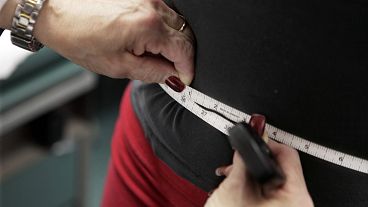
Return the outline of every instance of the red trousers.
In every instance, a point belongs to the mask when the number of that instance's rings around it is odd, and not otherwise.
[[[148,141],[132,107],[130,95],[130,85],[126,90],[121,103],[120,110],[120,114],[116,124],[111,147],[111,157],[102,202],[102,207],[115,207],[119,206],[123,207],[144,206],[154,207],[155,206],[163,207],[170,206],[184,207],[195,206],[203,206],[207,198],[207,193],[177,175],[163,162],[156,157]]]

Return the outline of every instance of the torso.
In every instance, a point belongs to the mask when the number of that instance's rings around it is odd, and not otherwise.
[[[260,113],[266,115],[268,122],[282,129],[321,144],[368,160],[368,85],[366,81],[368,74],[368,5],[362,1],[290,1],[277,2],[269,1],[204,1],[187,0],[174,2],[176,7],[186,18],[193,30],[197,40],[196,63],[196,75],[192,86],[210,96],[247,113]],[[144,85],[134,91],[137,101],[136,108],[147,129],[149,137],[157,155],[179,174],[207,191],[215,187],[219,181],[214,174],[214,168],[230,162],[232,153],[225,136],[197,118],[176,103],[155,85]],[[353,193],[357,188],[363,189],[368,187],[368,176],[335,166],[306,155],[301,154],[307,184],[317,204],[336,204],[336,206],[354,203],[354,206],[368,205],[367,189],[363,192]]]

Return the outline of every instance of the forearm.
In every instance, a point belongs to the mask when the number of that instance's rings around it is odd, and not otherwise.
[[[2,8],[6,2],[6,0],[0,0],[0,12]]]
[[[187,85],[192,80],[194,67],[193,62],[194,52],[193,43],[194,37],[188,26],[183,30],[178,29],[184,25],[184,19],[166,5],[163,1],[151,0],[138,0],[132,1],[110,0],[44,0],[38,15],[32,31],[33,36],[44,45],[54,50],[63,56],[89,70],[115,78],[129,78],[142,80],[148,82],[157,82],[162,83],[171,76],[181,77]],[[0,28],[11,29],[12,21],[17,6],[22,0],[8,0],[0,12]],[[157,54],[157,56],[147,55],[145,54]],[[22,18],[22,22],[29,21]]]
[[[0,11],[0,28],[9,29],[11,29],[12,19],[14,15],[16,8],[17,4],[21,1],[19,0],[7,0],[5,4],[1,10]]]

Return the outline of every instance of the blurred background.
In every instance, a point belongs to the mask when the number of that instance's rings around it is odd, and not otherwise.
[[[119,102],[128,80],[118,80],[105,77],[89,72],[61,57],[51,50],[46,48],[37,53],[31,54],[11,45],[9,36],[5,34],[0,37],[0,86],[0,207],[97,207],[100,203],[109,158],[111,137],[118,112]],[[11,53],[6,47],[11,48]]]

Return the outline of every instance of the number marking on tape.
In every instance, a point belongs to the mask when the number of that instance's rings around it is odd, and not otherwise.
[[[170,95],[175,100],[187,109],[206,122],[226,135],[228,135],[228,129],[234,126],[233,122],[237,123],[244,121],[249,124],[250,115],[231,107],[216,100],[188,86],[180,93],[174,91],[164,84],[160,84],[164,91]],[[322,146],[277,128],[269,124],[266,124],[266,129],[269,138],[276,140],[293,148],[313,156],[332,163],[357,171],[368,174],[368,160],[367,160]]]

